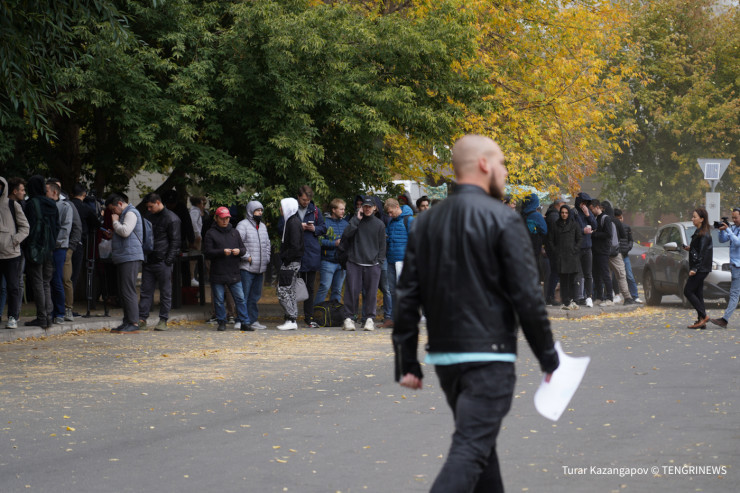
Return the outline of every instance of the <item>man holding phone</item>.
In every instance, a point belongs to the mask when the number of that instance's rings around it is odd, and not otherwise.
[[[722,223],[719,228],[719,241],[722,243],[730,242],[730,261],[731,279],[729,301],[728,305],[722,317],[717,319],[709,319],[712,323],[722,328],[726,328],[730,319],[740,299],[740,208],[734,208],[732,212],[732,225]]]

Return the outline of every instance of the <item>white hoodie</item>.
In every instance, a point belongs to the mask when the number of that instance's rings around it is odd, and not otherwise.
[[[283,215],[284,223],[287,224],[288,219],[297,213],[298,209],[298,203],[297,199],[289,197],[281,200],[281,207]],[[283,229],[282,241],[284,241],[285,231],[285,226]]]

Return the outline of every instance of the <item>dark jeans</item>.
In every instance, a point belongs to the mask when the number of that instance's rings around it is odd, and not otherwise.
[[[28,261],[26,265],[27,281],[31,288],[36,306],[37,318],[41,320],[45,320],[52,317],[53,306],[52,305],[50,283],[55,268],[51,256],[44,263],[38,264]]]
[[[314,288],[317,271],[307,271],[305,272],[299,272],[298,276],[304,280],[308,294],[308,298],[303,302],[304,318],[307,323],[313,321],[314,293]]]
[[[578,293],[575,294],[578,299],[594,298],[593,287],[593,261],[591,248],[582,248],[580,252],[580,260],[581,270],[580,272],[582,281],[578,287]]]
[[[555,292],[558,282],[561,282],[561,301],[563,304],[567,304],[566,300],[563,296],[563,286],[557,270],[558,268],[556,264],[557,260],[555,251],[547,255],[550,268],[550,272],[546,284],[545,298],[547,302],[553,301],[555,296]]]
[[[381,272],[381,265],[379,264],[372,266],[362,266],[348,261],[346,265],[347,274],[345,280],[344,304],[345,308],[345,318],[349,318],[354,319],[357,311],[358,299],[361,292],[363,293],[362,323],[368,318],[375,318],[376,314],[377,293]]]
[[[65,313],[65,295],[63,277],[64,266],[68,248],[56,248],[53,253],[53,260],[54,270],[50,285],[53,307],[53,317],[64,317]]]
[[[611,283],[611,273],[609,267],[609,256],[607,255],[593,253],[593,268],[594,290],[594,298],[604,300],[613,300],[613,293]]]
[[[129,261],[116,264],[116,268],[118,279],[118,290],[120,302],[123,309],[123,323],[134,324],[138,325],[139,318],[138,305],[138,300],[136,288],[136,284],[138,273],[142,263],[141,261]]]
[[[705,305],[703,295],[703,284],[705,279],[709,273],[707,272],[698,272],[693,276],[689,276],[683,291],[684,295],[695,309],[700,320],[706,317]]]
[[[168,320],[171,307],[172,297],[172,278],[173,266],[164,264],[164,260],[156,263],[144,263],[142,270],[141,295],[138,307],[139,315],[139,320],[147,320],[149,316],[151,307],[153,302],[154,290],[158,287],[160,291],[159,318],[164,320]]]
[[[19,256],[14,258],[0,259],[0,275],[6,287],[8,310],[8,316],[17,320],[19,317],[19,311],[20,305],[19,300],[21,296],[19,278],[19,273],[22,257]],[[0,306],[0,315],[4,307]]]
[[[87,247],[87,242],[83,242],[83,244],[78,246],[74,252],[72,256],[72,270],[71,281],[74,290],[76,288],[82,269],[83,264],[86,257]]]
[[[516,380],[514,364],[505,362],[478,362],[435,367],[440,383],[453,414],[455,422],[455,430],[446,462],[437,477],[431,489],[431,493],[469,492],[482,493],[504,493],[496,451],[496,440],[503,419],[510,409]]]

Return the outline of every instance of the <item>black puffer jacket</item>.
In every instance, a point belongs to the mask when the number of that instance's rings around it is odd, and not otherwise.
[[[241,281],[240,266],[241,257],[246,253],[246,249],[239,234],[233,226],[229,223],[225,228],[220,228],[215,221],[207,232],[203,240],[203,252],[206,258],[211,259],[210,274],[209,279],[211,283],[224,284],[232,284]],[[224,249],[239,249],[239,254],[225,255]]]
[[[691,271],[698,272],[711,272],[712,268],[713,254],[713,246],[711,234],[708,232],[701,236],[698,231],[695,231],[691,239],[689,254],[689,267]]]
[[[154,244],[154,250],[147,256],[146,263],[156,263],[164,261],[166,265],[172,265],[175,261],[176,257],[180,254],[181,242],[181,221],[177,215],[165,207],[158,213],[148,213],[144,216],[152,223],[152,228]]]
[[[396,377],[409,373],[421,377],[421,369],[417,358],[419,306],[426,311],[428,339],[427,350],[431,352],[481,352],[516,353],[518,323],[522,326],[525,336],[544,372],[552,372],[558,367],[558,360],[533,257],[528,254],[529,234],[517,214],[501,202],[492,198],[481,188],[471,185],[458,185],[454,194],[419,216],[410,232],[401,278],[397,286],[398,303],[394,305],[394,322],[393,341],[396,354]]]

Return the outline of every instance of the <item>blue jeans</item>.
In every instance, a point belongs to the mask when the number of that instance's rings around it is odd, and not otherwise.
[[[325,301],[327,295],[331,289],[330,301],[340,303],[341,301],[341,294],[346,274],[346,271],[342,269],[339,263],[322,260],[320,274],[320,284],[314,300],[314,305]]]
[[[629,256],[623,256],[625,267],[627,282],[630,294],[633,300],[638,298],[638,291],[637,286],[632,270],[631,266],[631,262]]]
[[[728,322],[737,306],[740,299],[740,267],[731,266],[731,277],[730,296],[729,303],[723,317]]]
[[[455,423],[455,428],[450,449],[445,463],[429,493],[463,492],[484,493],[503,493],[504,490],[496,451],[496,440],[503,419],[510,409],[516,380],[514,364],[503,362],[478,362],[449,365],[436,365],[435,369],[448,404],[452,411]]]
[[[241,270],[241,283],[244,296],[246,300],[246,304],[247,312],[250,324],[258,321],[258,309],[257,302],[261,297],[263,282],[263,273],[257,274],[245,270]]]
[[[53,317],[65,317],[65,294],[63,280],[63,271],[67,253],[67,248],[56,248],[53,253],[53,260],[54,270],[50,284],[53,309],[52,314]],[[132,321],[132,323],[136,323],[136,321]]]
[[[238,319],[243,325],[249,325],[250,321],[248,315],[241,282],[238,282],[228,285],[236,307]],[[226,310],[224,302],[225,284],[215,283],[211,282],[212,291],[215,307],[216,317],[219,323],[224,323],[226,320]]]

